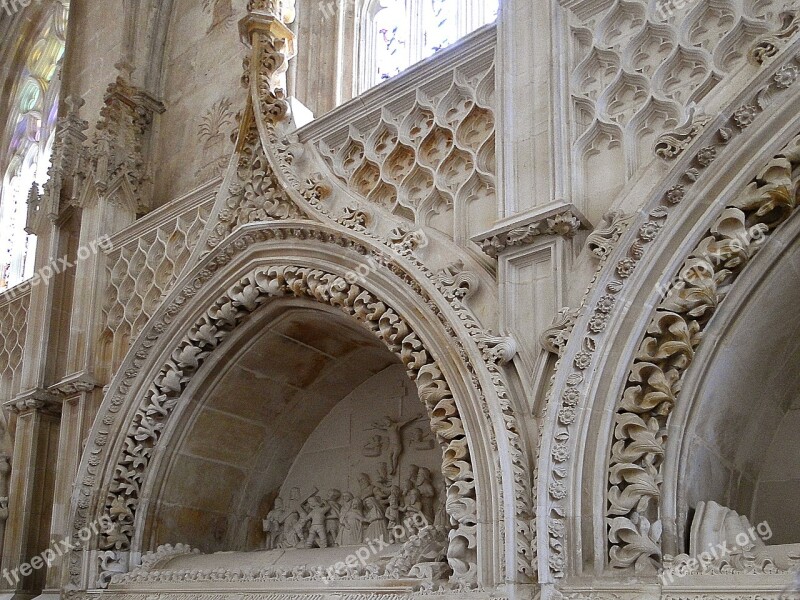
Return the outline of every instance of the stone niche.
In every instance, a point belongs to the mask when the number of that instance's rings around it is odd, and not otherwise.
[[[418,513],[428,522],[442,524],[442,453],[431,432],[426,411],[402,364],[381,342],[359,324],[334,311],[294,300],[275,302],[240,338],[232,340],[224,358],[209,367],[203,382],[187,392],[191,406],[172,440],[177,440],[162,458],[143,537],[142,551],[154,550],[162,544],[186,544],[204,553],[276,550],[317,554],[321,551],[336,546],[357,545]],[[317,522],[326,524],[325,545],[313,534],[314,517],[297,524],[316,508]],[[340,521],[355,525],[348,535],[338,536]],[[389,542],[402,543],[401,536],[389,533]]]
[[[768,525],[771,533],[763,542],[768,546],[800,543],[800,505],[796,500],[800,491],[800,398],[800,347],[797,342],[800,332],[800,321],[787,317],[793,314],[800,287],[797,272],[800,250],[792,250],[790,255],[777,262],[737,311],[726,331],[712,332],[715,347],[697,390],[683,390],[694,395],[696,404],[684,433],[686,446],[679,488],[679,510],[687,533],[696,517],[695,512],[702,503],[715,502],[750,519],[750,523]]]

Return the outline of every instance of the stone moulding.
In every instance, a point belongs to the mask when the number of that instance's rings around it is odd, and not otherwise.
[[[166,328],[215,273],[252,244],[266,240],[311,240],[353,248],[360,256],[370,252],[360,243],[315,224],[282,222],[248,233],[238,230],[231,241],[220,246],[206,260],[206,267],[190,280],[189,286],[173,291],[173,302],[161,309],[130,352],[133,359],[107,397],[108,409],[97,421],[102,424],[88,450],[88,459],[76,498],[77,515],[74,524],[76,531],[96,514],[109,514],[117,526],[112,534],[103,538],[96,554],[100,572],[99,584],[104,585],[115,575],[128,571],[141,485],[165,423],[180,401],[180,392],[211,351],[221,344],[239,320],[271,297],[282,295],[305,295],[339,308],[363,322],[396,352],[417,381],[421,397],[432,412],[432,426],[445,446],[443,470],[450,483],[447,506],[454,524],[449,536],[451,549],[448,556],[457,583],[469,585],[478,576],[474,557],[477,527],[474,476],[458,410],[446,380],[416,334],[394,310],[363,289],[349,285],[342,276],[318,270],[287,265],[254,271],[213,305],[181,341],[148,388],[135,416],[115,466],[104,467],[113,479],[106,501],[92,509],[104,454],[108,452],[110,429],[126,405],[142,369]],[[489,368],[489,378],[507,415],[505,426],[516,427],[498,363],[508,356],[510,344],[504,337],[487,336],[478,330],[469,332],[487,363],[473,370],[472,385],[479,392],[482,387],[480,371]],[[382,253],[374,258],[423,297],[423,303],[434,310],[445,327],[448,319],[407,271]],[[79,586],[84,572],[80,553],[73,553],[69,567],[73,586]],[[514,460],[521,482],[525,474],[523,460]],[[467,365],[472,362],[459,341],[455,343]],[[526,547],[519,550],[530,556],[531,541],[526,537]],[[530,505],[524,505],[519,511],[530,515]],[[455,296],[448,302],[455,307],[461,304]],[[486,421],[491,422],[482,392]],[[456,341],[459,334],[448,328],[449,335]],[[467,313],[461,309],[468,325]]]
[[[381,585],[381,581],[390,582],[395,589],[400,586],[400,580],[411,589],[435,585],[430,578],[415,576],[414,570],[442,564],[429,560],[431,547],[434,555],[440,552],[447,542],[447,532],[428,525],[404,544],[402,549],[385,564],[380,563],[348,565],[276,565],[261,569],[256,568],[180,570],[169,569],[169,561],[176,556],[196,554],[200,551],[183,544],[161,546],[154,552],[143,555],[140,566],[127,573],[113,576],[110,587],[136,587],[142,584],[178,583],[188,585],[199,583],[212,584],[219,581],[232,582],[283,582],[292,581],[308,583],[319,582],[328,585],[334,582],[363,586],[368,585]]]
[[[287,28],[275,25],[275,17],[256,5],[256,12],[243,21],[241,29],[253,51],[245,63],[244,81],[251,91],[242,121],[236,152],[204,232],[183,274],[186,287],[176,284],[165,304],[157,310],[131,349],[110,391],[83,460],[80,485],[73,498],[75,533],[97,514],[110,513],[120,526],[95,549],[75,552],[70,557],[68,591],[106,584],[116,574],[127,572],[140,549],[130,547],[136,533],[140,486],[162,429],[157,421],[173,413],[188,374],[193,374],[212,347],[222,342],[239,315],[271,296],[251,280],[224,297],[225,312],[209,314],[186,336],[149,387],[144,403],[134,407],[132,395],[143,368],[157,369],[147,361],[158,347],[164,351],[161,335],[203,289],[212,276],[253,243],[274,240],[293,240],[338,245],[375,258],[406,292],[410,289],[435,318],[466,368],[469,387],[496,458],[494,486],[501,492],[493,513],[500,539],[495,546],[503,552],[490,577],[527,583],[534,579],[535,537],[528,451],[501,365],[514,355],[514,340],[485,331],[463,301],[478,281],[469,275],[451,276],[429,268],[416,254],[426,241],[421,231],[393,225],[380,232],[366,231],[372,220],[369,208],[356,202],[329,202],[330,186],[310,169],[309,151],[292,136],[291,113],[279,87],[292,46]],[[359,318],[394,349],[416,377],[421,396],[434,410],[440,441],[446,445],[443,467],[451,484],[446,507],[453,520],[448,555],[454,585],[474,589],[479,574],[476,560],[477,510],[470,452],[449,386],[437,368],[421,342],[392,308],[363,290],[353,295],[343,276],[286,264],[279,268],[300,269],[279,287],[287,295],[308,293]],[[258,218],[239,220],[241,204],[250,200],[235,185],[247,188],[252,171],[268,182],[268,195],[259,190],[252,196],[259,201],[273,193],[287,209]],[[126,439],[111,438],[111,428],[123,413],[136,420]],[[221,233],[212,231],[231,197],[232,226]],[[98,499],[99,485],[111,480],[112,494]],[[510,467],[500,467],[500,455],[510,457]],[[247,160],[244,180],[236,173]],[[310,219],[302,222],[289,221],[293,217]],[[310,220],[334,223],[322,226]],[[285,276],[273,271],[277,281]],[[113,451],[120,461],[108,458]],[[261,275],[262,284],[272,276]],[[214,329],[210,339],[203,333]]]
[[[547,568],[551,578],[561,578],[567,573],[567,548],[564,543],[571,504],[578,501],[571,498],[571,491],[577,483],[571,481],[577,441],[574,430],[585,407],[587,389],[593,386],[599,362],[606,356],[600,349],[604,345],[608,324],[625,305],[621,296],[634,272],[664,228],[667,217],[688,197],[697,181],[716,172],[709,168],[720,152],[747,129],[738,125],[735,115],[740,105],[754,106],[753,122],[795,93],[798,68],[795,43],[768,65],[741,94],[739,99],[715,119],[713,129],[706,128],[680,158],[657,194],[632,221],[621,235],[619,244],[612,243],[608,250],[601,251],[599,268],[579,309],[575,329],[559,362],[548,397],[548,415],[552,415],[554,426],[543,441],[540,455],[538,492],[541,506],[546,506],[547,522],[540,527],[539,546],[542,568]],[[620,537],[607,530],[608,548],[619,547],[615,554],[633,566],[642,555],[658,557],[660,550],[660,520],[647,518],[634,524],[637,501],[633,501],[630,513],[609,515],[609,519],[626,518],[632,522],[612,521],[620,527]],[[651,500],[650,509],[657,506],[658,483],[652,488],[653,474],[644,463],[629,472],[634,479],[636,473],[642,473],[642,487],[631,486],[625,498],[641,491]],[[637,429],[642,435],[657,436],[658,432]],[[626,437],[632,431],[622,427],[615,431]],[[610,554],[594,560],[609,560]],[[621,548],[634,555],[629,558]],[[608,482],[609,490],[616,484]]]
[[[507,249],[530,244],[541,236],[550,235],[557,235],[566,238],[573,238],[580,230],[591,229],[591,224],[574,205],[561,202],[555,202],[537,209],[533,214],[527,215],[523,218],[515,219],[510,223],[502,223],[492,230],[473,237],[472,241],[479,245],[485,254],[492,258],[496,257]]]
[[[702,241],[686,260],[673,285],[659,306],[636,356],[617,413],[609,475],[608,501],[609,555],[611,567],[641,566],[652,558],[661,559],[659,505],[661,474],[669,416],[679,397],[682,379],[691,365],[705,328],[741,272],[775,229],[792,215],[798,203],[798,177],[793,172],[800,163],[800,135],[768,164],[734,201],[727,205]]]
[[[246,63],[245,83],[251,86],[250,102],[268,161],[278,181],[292,200],[312,218],[335,223],[374,243],[380,244],[410,263],[415,274],[407,282],[416,288],[418,279],[433,283],[458,316],[459,328],[466,331],[483,356],[485,362],[481,369],[491,380],[492,395],[498,397],[502,420],[491,425],[505,432],[502,440],[494,440],[512,460],[513,480],[503,480],[501,507],[507,506],[514,514],[501,534],[514,538],[515,555],[512,579],[526,582],[534,578],[533,559],[535,551],[530,475],[525,439],[520,434],[505,376],[496,360],[498,354],[473,314],[416,254],[426,234],[409,227],[406,221],[383,211],[382,219],[372,219],[370,205],[350,196],[334,201],[331,191],[336,186],[314,169],[318,165],[312,159],[316,150],[308,143],[302,144],[291,129],[291,114],[281,110],[282,98],[280,75],[284,70],[289,56],[286,51],[288,44],[280,39],[284,33],[276,33],[262,24],[275,18],[267,14],[253,14],[244,19],[241,29],[247,33],[247,42],[252,48],[252,56]],[[482,49],[494,39],[493,27],[473,34]],[[473,383],[480,392],[487,421],[491,419],[484,392],[476,376]],[[405,230],[400,245],[396,240],[398,230]],[[366,226],[384,223],[384,231]],[[502,572],[506,569],[505,560],[500,562]],[[471,362],[461,349],[466,364]],[[443,320],[444,326],[451,330],[451,325]]]
[[[392,308],[363,288],[346,282],[344,278],[321,270],[283,265],[255,269],[215,302],[186,334],[145,394],[128,432],[123,453],[119,458],[104,511],[115,524],[115,530],[100,540],[101,549],[129,550],[139,501],[138,491],[167,421],[181,398],[181,394],[207,357],[221,346],[236,326],[271,297],[288,296],[308,297],[341,309],[367,326],[400,358],[417,385],[431,417],[431,427],[443,448],[444,461],[442,468],[448,486],[447,509],[454,526],[450,533],[450,543],[459,549],[448,552],[448,560],[456,578],[474,580],[476,565],[470,557],[475,551],[477,518],[474,491],[474,479],[468,445],[455,400],[439,368],[409,324]]]

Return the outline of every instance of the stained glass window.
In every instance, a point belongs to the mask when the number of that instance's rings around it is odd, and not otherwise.
[[[378,9],[374,15],[372,23],[375,48],[375,69],[374,76],[377,76],[377,81],[383,81],[398,74],[408,66],[410,58],[409,54],[410,50],[409,37],[408,16],[404,0],[379,0]]]
[[[7,130],[11,135],[8,144],[0,170],[3,175],[0,190],[0,290],[16,285],[33,274],[36,239],[25,231],[27,219],[27,201],[33,185],[39,191],[46,180],[57,113],[59,83],[56,73],[63,54],[69,4],[65,1],[53,3],[52,11],[40,27],[23,63],[12,96]]]
[[[364,16],[364,25],[362,29],[360,90],[363,91],[398,74],[417,62],[432,55],[473,31],[496,20],[499,7],[499,0],[368,0]]]

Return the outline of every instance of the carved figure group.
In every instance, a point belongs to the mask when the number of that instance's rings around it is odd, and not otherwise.
[[[380,477],[374,483],[367,473],[361,473],[358,479],[359,491],[358,495],[336,489],[329,490],[324,501],[316,488],[302,501],[296,501],[287,508],[282,498],[277,498],[262,524],[265,535],[265,549],[318,548],[359,545],[370,540],[384,539],[387,543],[401,543],[427,524],[433,524],[436,517],[436,492],[429,469],[412,464],[410,475],[400,486],[391,484],[387,477]]]

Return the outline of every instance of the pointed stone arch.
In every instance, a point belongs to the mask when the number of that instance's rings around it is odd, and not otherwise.
[[[540,568],[544,580],[580,574],[611,575],[610,570],[654,575],[663,553],[674,553],[672,524],[662,521],[663,455],[673,448],[665,444],[668,417],[713,309],[695,324],[690,300],[672,294],[675,278],[683,278],[691,263],[709,252],[730,253],[731,240],[741,239],[744,259],[732,267],[733,275],[719,280],[729,286],[755,251],[749,245],[760,226],[780,213],[781,218],[768,225],[769,233],[793,213],[796,200],[786,172],[797,178],[797,88],[776,83],[775,73],[784,67],[794,71],[792,49],[753,78],[733,104],[723,106],[677,151],[668,174],[657,178],[657,186],[641,181],[648,198],[642,203],[641,192],[632,188],[619,204],[637,207],[638,215],[611,215],[622,230],[598,232],[597,239],[608,241],[611,250],[598,254],[595,277],[566,333],[570,336],[549,393],[548,426],[538,464],[538,492],[544,511],[539,528]],[[653,369],[664,342],[679,364]],[[741,127],[737,114],[756,105],[753,123]],[[687,283],[687,292],[699,295],[699,289]],[[770,96],[771,104],[759,105],[758,99]],[[771,202],[780,207],[757,212]],[[728,266],[714,267],[716,276]],[[779,190],[782,180],[789,191]],[[720,303],[727,289],[717,295]]]
[[[189,381],[200,371],[207,357],[225,347],[225,338],[251,314],[275,297],[303,297],[331,306],[365,326],[398,357],[415,383],[428,411],[432,428],[443,449],[443,474],[447,483],[447,512],[450,518],[448,558],[457,585],[497,582],[507,569],[511,578],[520,565],[506,566],[509,557],[515,562],[519,548],[497,543],[510,535],[501,528],[503,513],[526,514],[530,505],[516,506],[524,492],[519,475],[527,468],[525,455],[507,446],[510,435],[519,436],[499,365],[514,354],[509,340],[462,329],[468,314],[458,315],[429,281],[417,281],[397,259],[337,228],[306,222],[283,221],[248,225],[237,230],[181,279],[131,350],[107,394],[85,451],[73,504],[73,534],[105,515],[115,524],[112,531],[73,556],[69,587],[84,589],[105,585],[114,574],[125,572],[137,562],[142,551],[136,539],[144,523],[140,493],[159,448],[171,442],[163,436]],[[370,256],[377,268],[363,285],[350,276],[364,262]],[[498,445],[509,459],[499,460]],[[494,432],[500,422],[505,433]]]

